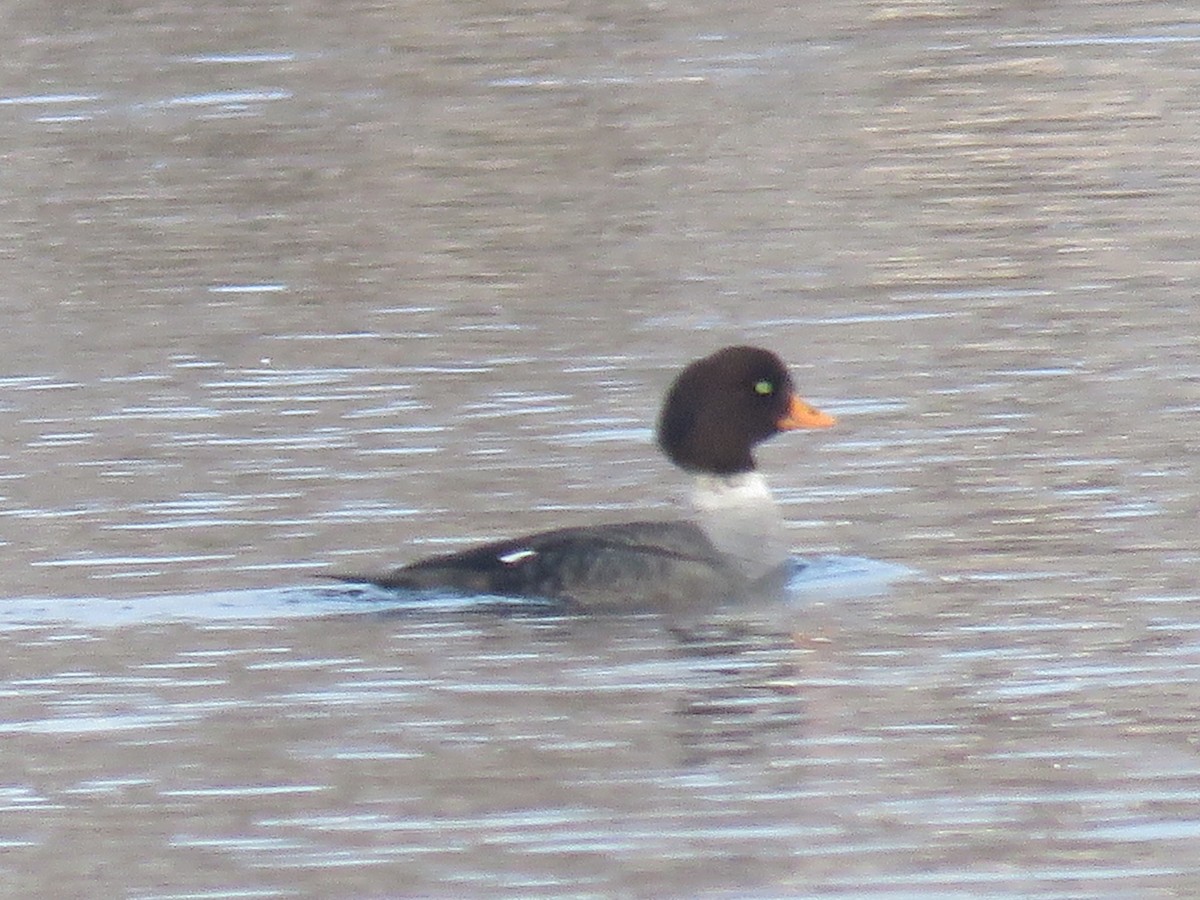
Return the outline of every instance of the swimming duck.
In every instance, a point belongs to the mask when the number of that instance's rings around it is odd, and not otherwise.
[[[798,398],[786,366],[772,351],[749,346],[730,346],[689,364],[678,374],[666,395],[657,423],[657,444],[670,461],[693,477],[690,518],[672,521],[639,521],[569,527],[492,542],[466,550],[422,558],[381,575],[344,579],[385,588],[535,598],[578,611],[687,610],[780,591],[790,571],[791,555],[782,517],[755,462],[753,448],[777,434],[795,429],[831,427],[837,420]]]

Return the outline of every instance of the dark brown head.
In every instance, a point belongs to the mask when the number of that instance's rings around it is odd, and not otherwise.
[[[687,471],[724,475],[754,471],[753,447],[780,432],[797,428],[822,428],[832,426],[837,420],[807,404],[796,395],[792,380],[782,361],[771,351],[747,346],[729,346],[686,366],[668,391],[658,422],[658,443],[670,460]]]

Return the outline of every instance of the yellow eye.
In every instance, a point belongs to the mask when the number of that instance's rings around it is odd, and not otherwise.
[[[755,382],[754,389],[757,394],[761,396],[770,396],[774,391],[774,386],[772,382],[766,379]]]

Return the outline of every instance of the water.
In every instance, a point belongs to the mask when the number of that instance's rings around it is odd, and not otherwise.
[[[0,212],[0,654],[0,892],[7,896],[244,897],[1189,897],[1200,893],[1200,820],[1197,410],[1197,22],[1191,5],[1164,1],[1016,5],[852,2],[832,5],[568,8],[539,3],[311,8],[266,4],[9,10],[2,33]],[[320,581],[322,573],[378,570],[420,554],[555,525],[669,510],[678,495],[648,436],[660,394],[680,363],[732,341],[766,344],[788,359],[806,398],[840,417],[833,431],[781,436],[760,455],[804,556],[834,561],[787,606],[680,623],[652,615],[588,620],[470,603],[385,601]]]

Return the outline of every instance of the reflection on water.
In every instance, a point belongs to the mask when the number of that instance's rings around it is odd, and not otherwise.
[[[2,31],[0,430],[0,636],[7,680],[0,687],[0,868],[12,896],[594,896],[1145,897],[1198,895],[1197,616],[1196,326],[1196,26],[1171,2],[836,4],[563,8],[531,3],[305,8],[264,4],[124,9],[14,5]],[[817,562],[791,605],[680,622],[649,616],[580,619],[465,600],[374,597],[307,578],[335,571],[375,571],[437,549],[574,522],[669,511],[674,488],[648,437],[660,393],[681,362],[732,341],[767,344],[791,362],[805,396],[840,415],[839,429],[771,443],[760,460],[785,507],[798,553]]]
[[[598,889],[637,889],[645,878],[694,889],[751,884],[798,891],[801,876],[834,891],[847,887],[844,859],[878,860],[893,869],[892,887],[867,879],[866,893],[990,883],[1010,894],[1062,880],[1104,893],[1188,874],[1169,843],[1194,839],[1195,757],[1185,743],[1167,751],[1174,727],[1155,700],[1193,677],[1198,647],[1175,641],[1134,646],[1096,623],[1057,631],[1058,652],[1037,633],[980,629],[953,613],[939,588],[926,627],[904,647],[893,636],[913,620],[904,597],[810,610],[800,634],[742,618],[679,630],[650,615],[597,620],[434,613],[382,618],[299,619],[289,626],[235,622],[98,631],[43,628],[8,635],[6,655],[23,675],[7,685],[5,744],[27,761],[27,776],[2,796],[11,845],[70,885],[79,877],[70,859],[54,859],[41,828],[48,821],[68,835],[84,827],[131,835],[157,821],[153,854],[173,867],[176,890],[216,883],[343,891],[346,866],[367,886],[402,863],[413,894],[466,889],[497,893],[532,879],[550,893],[569,892],[581,877]],[[127,883],[148,890],[148,875],[134,865]],[[132,852],[115,843],[104,852],[124,861]],[[1130,754],[1165,739],[1158,754]],[[730,865],[707,870],[714,855]]]

